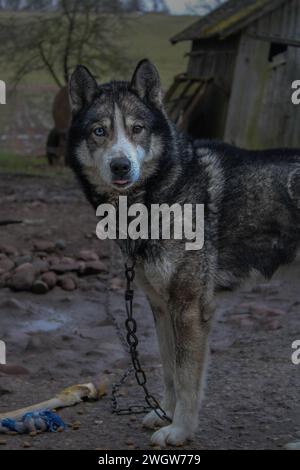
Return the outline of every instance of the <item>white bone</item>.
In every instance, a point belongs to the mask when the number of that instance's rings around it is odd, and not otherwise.
[[[25,413],[47,409],[53,410],[59,408],[69,407],[79,403],[84,399],[89,399],[96,400],[105,394],[107,384],[103,383],[96,387],[93,383],[88,383],[86,384],[80,384],[71,386],[63,390],[53,398],[43,402],[27,407],[9,412],[4,413],[0,415],[0,420],[7,418],[16,419],[16,420],[22,417]]]

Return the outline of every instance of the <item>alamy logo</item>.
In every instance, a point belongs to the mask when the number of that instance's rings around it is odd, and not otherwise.
[[[6,364],[6,345],[4,341],[0,340],[0,364]]]
[[[6,104],[6,85],[4,81],[0,80],[0,104]]]
[[[295,340],[292,344],[292,349],[295,350],[292,354],[291,359],[293,364],[295,365],[299,365],[300,363],[300,340]]]
[[[183,204],[175,203],[170,206],[167,204],[151,204],[150,208],[140,203],[131,204],[128,208],[127,201],[127,196],[119,196],[118,211],[114,205],[108,203],[99,205],[96,212],[97,216],[101,217],[101,221],[97,224],[96,231],[97,237],[102,240],[109,239],[127,240],[126,239],[136,240],[140,239],[145,240],[149,239],[154,240],[185,240],[185,250],[202,250],[204,243],[204,204]]]
[[[300,103],[300,80],[295,80],[292,84],[292,89],[294,90],[296,90],[292,93],[291,100],[294,105],[299,105]]]

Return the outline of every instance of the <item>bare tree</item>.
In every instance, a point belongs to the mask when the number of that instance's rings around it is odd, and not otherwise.
[[[150,11],[168,13],[169,11],[166,3],[165,0],[124,0],[123,3],[123,7],[125,11],[130,12],[139,12]]]
[[[165,0],[153,0],[153,11],[160,12],[168,13],[168,8],[166,4]]]
[[[188,12],[195,15],[204,14],[210,13],[213,10],[217,8],[227,1],[228,0],[197,0],[199,1],[195,1],[195,3],[192,7],[192,5],[186,5],[186,8]]]
[[[141,11],[142,7],[141,2],[140,0],[126,0],[128,1],[124,2],[124,7],[125,11],[132,12],[137,12]]]
[[[53,11],[48,10],[49,2],[44,2],[45,12],[41,7],[44,0],[32,0],[26,5],[35,12],[25,12],[21,14],[12,14],[0,19],[0,55],[2,66],[9,63],[9,68],[13,69],[15,82],[19,82],[23,77],[33,72],[44,70],[49,74],[58,86],[62,87],[68,82],[71,71],[77,63],[87,63],[97,75],[105,76],[115,71],[124,73],[127,71],[128,61],[124,52],[124,48],[120,48],[118,37],[122,30],[122,21],[120,3],[103,0],[57,0],[57,8]],[[111,8],[113,2],[116,15],[110,15],[102,12]]]
[[[204,2],[204,7],[209,11],[210,11],[217,8],[223,4],[223,3],[228,0],[211,0],[213,1],[208,1]]]

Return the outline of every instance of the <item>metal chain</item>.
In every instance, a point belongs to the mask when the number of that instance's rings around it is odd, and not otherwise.
[[[112,388],[111,397],[111,404],[113,413],[122,414],[128,414],[125,409],[123,410],[119,408],[118,401],[118,394],[119,390],[134,370],[131,365],[125,372],[119,381],[119,382],[113,384]],[[129,347],[125,337],[118,322],[112,312],[110,289],[111,288],[107,287],[106,312],[108,317],[111,321],[115,327],[117,335],[125,351],[125,352],[129,353]],[[109,259],[110,263],[109,272],[112,272],[112,261],[113,257],[112,248],[112,242],[110,242]],[[128,408],[134,408],[130,407]]]
[[[125,321],[126,335],[126,341],[120,330],[118,324],[110,310],[109,315],[116,327],[118,335],[123,345],[130,355],[132,363],[132,367],[128,368],[118,383],[113,384],[111,398],[112,412],[119,415],[141,414],[151,410],[155,411],[159,418],[163,419],[169,422],[171,421],[154,396],[149,391],[147,387],[147,378],[139,360],[137,346],[138,346],[137,329],[137,323],[133,316],[133,304],[134,292],[132,285],[135,275],[135,261],[132,261],[131,265],[125,262],[125,272],[126,282],[125,299],[126,313],[127,317]],[[118,404],[118,392],[132,372],[134,372],[137,383],[144,390],[144,398],[148,406],[144,405],[132,405],[126,408],[120,408]]]

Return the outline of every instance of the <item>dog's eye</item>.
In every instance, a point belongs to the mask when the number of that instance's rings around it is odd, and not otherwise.
[[[140,125],[136,125],[134,126],[133,126],[132,130],[134,134],[138,134],[142,132],[143,128],[144,127]]]
[[[93,131],[94,133],[97,137],[101,137],[105,135],[105,129],[101,127],[96,127]]]

